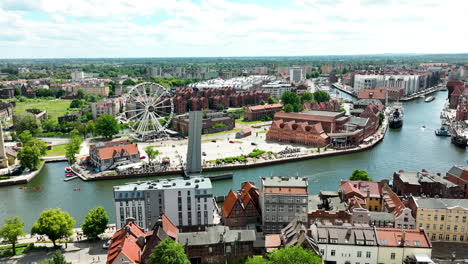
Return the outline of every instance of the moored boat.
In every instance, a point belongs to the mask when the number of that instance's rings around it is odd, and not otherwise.
[[[403,124],[403,107],[401,103],[395,103],[390,107],[389,120],[389,124],[390,128],[401,128]]]
[[[435,96],[430,96],[426,98],[425,101],[426,102],[430,102],[434,100],[435,98]]]

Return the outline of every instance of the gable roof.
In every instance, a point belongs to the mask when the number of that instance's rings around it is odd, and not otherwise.
[[[342,181],[339,189],[343,191],[345,195],[347,195],[351,193],[355,193],[359,195],[361,198],[366,198],[369,193],[369,197],[380,198],[382,197],[382,191],[381,184],[380,182],[366,181]]]
[[[117,153],[122,154],[126,152],[130,155],[135,155],[139,153],[138,149],[137,144],[126,144],[128,145],[114,146],[110,147],[106,147],[98,149],[98,154],[100,159],[104,160],[113,158]]]
[[[236,193],[231,189],[226,199],[221,208],[222,212],[224,217],[228,217],[230,214],[236,203],[238,203],[238,197]]]
[[[385,228],[376,228],[376,232],[377,242],[379,246],[394,247],[406,247],[427,248],[431,248],[432,246],[424,231],[423,230],[409,229]],[[405,243],[402,242],[405,241]]]
[[[140,263],[140,258],[139,254],[142,247],[136,242],[139,236],[145,237],[145,233],[142,229],[132,222],[129,222],[128,224],[114,234],[111,240],[111,242],[108,250],[107,263],[108,264],[114,263],[119,255],[123,254],[133,263]]]

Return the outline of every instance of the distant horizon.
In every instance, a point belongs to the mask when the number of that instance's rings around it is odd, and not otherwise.
[[[461,53],[395,53],[353,54],[336,54],[314,55],[275,55],[253,56],[241,56],[243,55],[235,56],[201,56],[167,57],[42,57],[32,58],[34,57],[26,58],[27,57],[21,58],[22,57],[14,58],[0,58],[0,60],[55,60],[92,59],[198,59],[225,58],[290,58],[313,57],[349,57],[354,56],[358,57],[360,56],[364,57],[369,56],[401,56],[405,57],[418,56],[436,56],[453,55],[468,56],[468,52],[463,52]]]
[[[262,0],[251,1],[247,0],[109,0],[96,1],[92,0],[59,1],[43,0],[0,0],[0,57],[4,59],[132,58],[194,58],[287,56],[334,56],[354,56],[372,54],[419,54],[468,53],[468,30],[465,26],[468,1],[448,0],[444,1],[434,0],[415,1],[405,0],[279,0],[272,1]]]

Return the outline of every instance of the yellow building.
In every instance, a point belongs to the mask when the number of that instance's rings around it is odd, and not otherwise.
[[[408,229],[382,228],[376,228],[376,238],[378,245],[378,264],[389,264],[412,263],[432,263],[431,259],[432,245],[424,230]]]
[[[454,199],[432,198],[411,197],[409,207],[412,209],[416,219],[416,226],[425,230],[432,242],[433,241],[447,241],[468,242],[468,199]]]
[[[375,211],[379,212],[383,210],[383,202],[382,187],[380,182],[362,181],[341,181],[339,190],[344,196],[346,200],[349,205],[355,208],[360,207],[367,209],[370,211]]]

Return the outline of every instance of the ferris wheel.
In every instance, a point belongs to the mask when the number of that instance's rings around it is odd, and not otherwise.
[[[161,85],[149,82],[145,82],[135,86],[129,91],[127,96],[123,118],[124,120],[133,131],[133,137],[138,140],[143,141],[159,138],[165,134],[165,130],[170,122],[173,114],[174,108],[172,97],[168,89]]]

